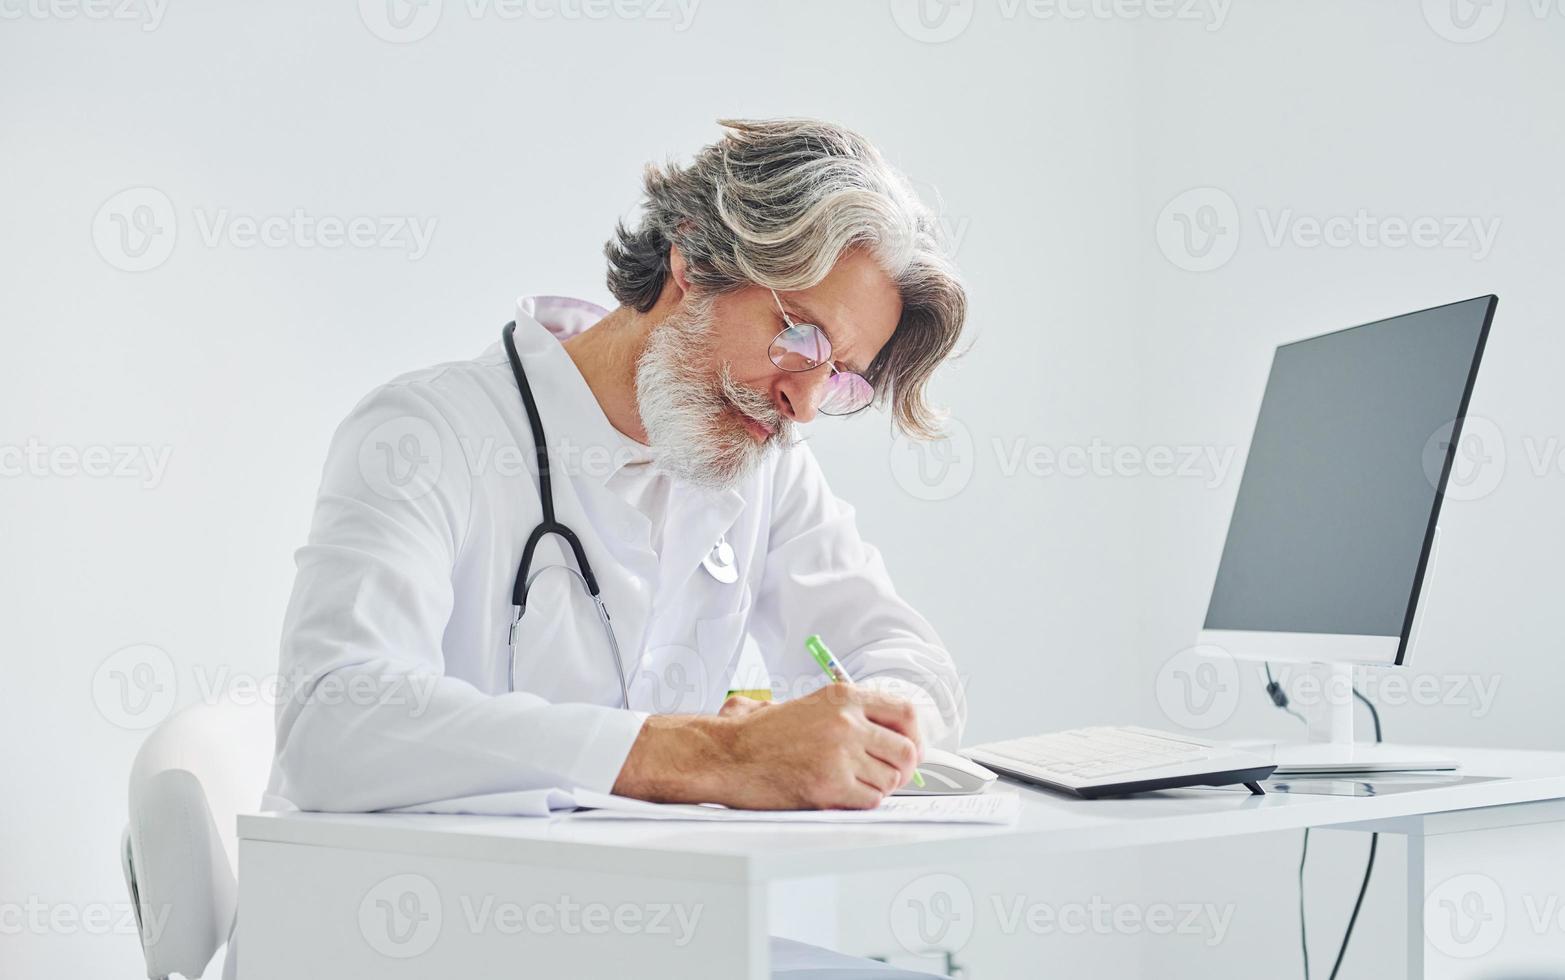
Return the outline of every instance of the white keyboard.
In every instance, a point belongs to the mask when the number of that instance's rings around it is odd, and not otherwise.
[[[1262,792],[1258,786],[1277,766],[1267,758],[1189,736],[1133,726],[1083,728],[994,742],[962,750],[962,755],[1007,776],[1091,798],[1187,786],[1245,784],[1255,793]]]

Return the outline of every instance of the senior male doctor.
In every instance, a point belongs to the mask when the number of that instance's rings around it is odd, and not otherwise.
[[[524,615],[514,624],[513,589],[525,543],[545,517],[531,423],[504,343],[476,357],[407,374],[369,393],[335,433],[286,619],[280,665],[293,690],[281,702],[268,806],[367,812],[510,791],[578,787],[664,802],[712,802],[747,808],[869,808],[907,782],[924,744],[955,747],[966,713],[953,662],[931,626],[898,596],[877,551],[858,536],[852,509],[833,495],[803,436],[805,427],[873,406],[887,407],[902,430],[928,437],[937,419],[924,394],[932,372],[953,351],[965,317],[965,293],[936,241],[936,221],[864,138],[823,121],[724,121],[724,136],[684,166],[649,167],[639,224],[618,227],[605,249],[615,310],[561,297],[523,297],[515,313],[514,348],[546,439],[554,519],[577,537],[609,618],[601,618],[565,536],[544,533],[532,558]],[[780,696],[772,702],[726,697],[742,658],[758,655]],[[818,632],[857,683],[832,686],[806,651],[805,638]]]

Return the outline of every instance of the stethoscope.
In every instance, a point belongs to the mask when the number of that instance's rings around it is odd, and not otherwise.
[[[580,581],[592,600],[614,659],[622,694],[622,705],[628,710],[630,703],[627,680],[621,653],[599,585],[578,536],[555,515],[546,439],[533,394],[522,366],[514,341],[515,321],[511,321],[502,330],[503,343],[527,414],[537,457],[539,491],[542,508],[542,521],[532,531],[525,545],[512,591],[513,617],[509,633],[508,690],[515,692],[516,643],[519,624],[525,612],[528,593],[538,576],[552,568],[562,568]],[[540,541],[549,534],[557,535],[567,543],[574,555],[577,567],[549,565],[535,571],[531,570],[533,555]]]

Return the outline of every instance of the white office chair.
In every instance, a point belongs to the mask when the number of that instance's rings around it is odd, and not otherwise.
[[[129,821],[121,838],[120,857],[141,937],[148,977],[157,980],[175,973],[192,978],[201,977],[218,949],[228,940],[237,904],[237,813],[255,809],[264,789],[273,752],[274,727],[272,706],[263,702],[244,706],[222,702],[195,705],[168,718],[148,737],[135,758],[129,786]]]

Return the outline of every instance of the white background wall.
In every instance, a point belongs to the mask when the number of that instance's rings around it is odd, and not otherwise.
[[[0,446],[168,453],[166,470],[123,477],[72,476],[63,462],[0,478],[3,789],[0,830],[0,975],[14,977],[139,975],[115,854],[138,727],[236,677],[263,680],[275,669],[276,637],[329,431],[364,391],[398,372],[486,347],[521,291],[604,297],[600,244],[635,201],[640,165],[708,143],[719,115],[819,115],[859,127],[926,188],[938,188],[973,291],[972,351],[939,382],[959,438],[921,458],[873,418],[819,429],[813,444],[907,594],[939,627],[970,679],[970,740],[1111,720],[1170,725],[1154,693],[1159,668],[1195,636],[1272,347],[1280,341],[1491,290],[1503,297],[1473,411],[1491,421],[1505,460],[1491,493],[1450,505],[1419,664],[1447,689],[1476,674],[1494,697],[1384,707],[1389,734],[1403,740],[1564,748],[1553,700],[1565,675],[1555,623],[1561,532],[1560,298],[1565,14],[1515,0],[1463,37],[1438,3],[1194,4],[1190,19],[1153,16],[1156,5],[1067,21],[1056,6],[958,5],[921,24],[903,4],[807,2],[656,7],[648,16],[518,18],[451,0],[427,37],[391,44],[378,4],[366,3],[132,7],[134,23],[9,3],[0,37],[0,110],[5,136]],[[1079,857],[1034,872],[952,868],[981,905],[976,931],[959,956],[979,978],[1095,968],[1101,975],[1245,975],[1296,970],[1292,834],[1182,850]],[[1001,902],[1232,903],[1225,937],[1007,933],[987,910]],[[1500,222],[1492,249],[1269,245],[1263,219],[1352,217],[1361,207],[1374,216]],[[413,219],[435,228],[428,249],[239,245],[208,226],[301,211],[313,218]],[[1224,452],[1194,476],[1035,474],[1009,466],[1017,451],[1085,452],[1095,446]],[[1189,188],[1216,188],[1235,203],[1231,259],[1203,273],[1157,234],[1164,207]],[[1361,869],[1362,839],[1321,834],[1309,882],[1316,963],[1329,959]],[[1365,976],[1401,961],[1396,848],[1388,848],[1344,974]],[[898,948],[889,907],[908,876],[851,882],[843,903],[844,944],[863,952]],[[133,216],[138,186],[165,195],[166,261],[129,273],[108,209]],[[159,696],[128,714],[111,682],[145,644],[168,654]],[[1248,674],[1220,734],[1292,734]],[[68,924],[106,908],[110,923]]]

